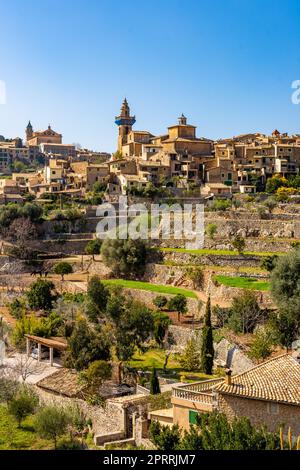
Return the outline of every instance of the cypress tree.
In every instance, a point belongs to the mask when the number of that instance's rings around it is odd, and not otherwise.
[[[160,387],[159,382],[156,371],[156,368],[153,368],[150,381],[150,393],[151,395],[160,394]]]
[[[210,375],[212,374],[214,353],[212,328],[211,321],[211,301],[209,295],[207,302],[204,322],[204,326],[202,330],[202,334],[201,357],[201,370],[205,373]]]

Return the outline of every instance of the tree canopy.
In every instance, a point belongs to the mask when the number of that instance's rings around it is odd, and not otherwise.
[[[87,313],[89,317],[92,321],[97,322],[106,310],[108,300],[109,296],[109,292],[106,286],[103,284],[98,276],[94,276],[88,281],[87,293],[87,297],[88,301],[87,306]]]
[[[271,292],[276,304],[286,310],[294,313],[296,317],[300,319],[300,249],[296,248],[284,256],[280,256],[276,263],[276,265],[271,274]]]
[[[91,255],[92,255],[93,260],[95,259],[95,255],[99,255],[101,251],[102,242],[100,239],[96,238],[97,239],[91,240],[89,241],[86,246],[85,249],[86,254]]]
[[[90,326],[84,318],[80,318],[75,325],[68,341],[68,348],[66,358],[66,365],[77,370],[82,370],[87,368],[91,362],[98,360],[108,360],[110,357],[110,342],[109,338],[102,329],[98,325],[97,329]]]
[[[124,240],[118,239],[110,239],[108,238],[102,242],[101,253],[104,262],[116,275],[132,277],[143,274],[145,268],[147,253],[147,248],[145,242],[139,239],[135,240],[128,239]]]
[[[55,296],[52,292],[54,288],[54,284],[50,281],[42,279],[40,279],[31,285],[29,290],[26,295],[28,300],[29,307],[33,310],[43,310],[48,311],[52,309],[53,303]]]
[[[71,264],[67,262],[60,262],[55,265],[53,271],[54,269],[54,273],[61,276],[62,281],[64,280],[64,276],[73,272],[73,269]]]
[[[236,418],[230,422],[224,413],[214,412],[209,414],[205,413],[198,415],[197,424],[192,426],[188,431],[183,431],[176,425],[171,428],[163,425],[156,421],[152,421],[150,426],[149,435],[150,439],[158,450],[170,451],[177,450],[272,450],[280,450],[280,438],[279,433],[275,433],[267,432],[263,426],[254,427],[248,418]]]

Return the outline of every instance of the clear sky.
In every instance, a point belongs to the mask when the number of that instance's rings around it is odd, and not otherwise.
[[[182,111],[191,123],[198,126],[198,135],[213,138],[227,137],[253,131],[271,132],[276,128],[283,132],[300,133],[300,107],[291,103],[291,83],[300,78],[300,0],[53,0],[0,0],[1,29],[0,34],[0,79],[6,83],[7,104],[0,104],[0,133],[7,137],[24,136],[24,128],[30,118],[34,129],[45,129],[50,122],[53,129],[61,132],[65,143],[77,142],[85,147],[106,151],[116,150],[117,129],[113,119],[119,112],[122,101],[125,95],[137,120],[134,129],[149,130],[156,135],[164,133],[168,125],[175,124]]]

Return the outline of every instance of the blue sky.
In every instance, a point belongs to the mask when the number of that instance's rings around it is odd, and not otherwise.
[[[0,0],[1,25],[0,50],[0,79],[6,82],[7,103],[0,106],[0,133],[8,137],[23,136],[25,126],[30,118],[35,129],[45,129],[50,122],[54,129],[62,133],[65,143],[79,142],[82,146],[99,150],[114,151],[116,147],[117,131],[113,118],[118,112],[125,95],[137,120],[135,129],[149,130],[156,134],[164,133],[167,126],[176,123],[179,115],[184,112],[190,122],[198,127],[198,135],[213,138],[226,137],[252,131],[270,132],[275,128],[293,133],[300,133],[300,107],[291,103],[291,82],[300,78],[300,2],[296,0],[151,0],[146,1],[130,0],[26,0]]]

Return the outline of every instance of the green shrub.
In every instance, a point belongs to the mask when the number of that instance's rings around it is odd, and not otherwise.
[[[18,427],[20,427],[23,420],[29,415],[34,413],[38,404],[38,399],[37,395],[27,388],[23,387],[22,389],[18,391],[16,395],[9,401],[8,408],[10,414],[15,417],[18,423]]]
[[[211,207],[212,210],[215,211],[225,211],[230,208],[232,204],[230,200],[228,199],[218,199],[214,201]]]

